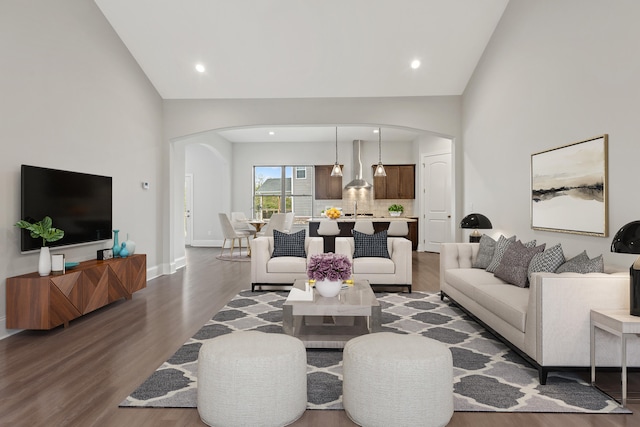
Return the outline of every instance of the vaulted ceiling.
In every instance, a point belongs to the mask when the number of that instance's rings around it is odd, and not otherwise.
[[[165,99],[353,97],[433,96],[462,94],[509,0],[178,0],[94,0],[160,94]],[[414,70],[409,64],[416,59],[422,63]],[[204,67],[203,73],[196,70],[197,63]]]

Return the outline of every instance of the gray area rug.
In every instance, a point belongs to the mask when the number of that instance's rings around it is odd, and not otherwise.
[[[524,412],[631,413],[619,407],[617,403],[570,372],[550,372],[546,386],[539,384],[537,371],[507,347],[454,306],[440,300],[439,295],[415,292],[411,293],[375,293],[382,307],[383,331],[407,334],[419,334],[445,343],[452,351],[454,367],[454,411]],[[141,385],[121,403],[120,407],[166,407],[195,408],[197,388],[197,358],[200,347],[206,340],[238,330],[256,330],[271,333],[282,333],[282,306],[288,292],[259,292],[243,291],[235,297]],[[335,350],[308,350],[308,409],[341,409],[342,352]]]

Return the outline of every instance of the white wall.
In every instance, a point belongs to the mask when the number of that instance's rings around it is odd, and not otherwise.
[[[230,184],[232,180],[231,169],[231,143],[219,137],[214,133],[203,133],[184,140],[188,143],[185,148],[185,173],[193,174],[192,246],[220,246],[223,242],[223,237],[219,220],[218,213],[229,213],[231,209],[231,189]]]
[[[495,226],[494,234],[504,233],[551,244],[561,242],[567,254],[574,255],[585,248],[591,257],[603,254],[607,263],[629,267],[635,256],[610,253],[611,238],[618,228],[630,221],[640,219],[640,200],[637,196],[637,178],[635,172],[640,154],[638,119],[640,60],[638,53],[640,2],[629,0],[611,2],[595,0],[511,0],[463,96],[464,208],[486,214]],[[530,230],[530,154],[597,136],[605,133],[609,134],[609,237],[605,238]]]
[[[120,237],[123,241],[128,232],[136,244],[136,252],[148,254],[147,261],[153,275],[160,260],[162,231],[159,204],[161,192],[160,181],[163,164],[161,115],[163,103],[157,93],[93,2],[81,0],[54,2],[46,0],[5,0],[0,3],[0,50],[2,61],[0,84],[0,134],[2,138],[2,153],[0,160],[0,231],[0,336],[5,336],[5,278],[37,270],[37,254],[20,255],[18,230],[13,225],[20,216],[20,164],[27,164],[104,175],[113,176],[113,227],[121,230]],[[97,249],[112,245],[108,242],[56,250],[52,253],[64,252],[69,262],[95,258]],[[141,186],[142,181],[149,181],[152,189],[144,191]]]
[[[166,148],[167,156],[178,160],[169,162],[169,173],[166,177],[167,188],[172,187],[172,193],[164,200],[166,210],[171,212],[169,234],[173,240],[164,250],[172,270],[180,266],[181,255],[184,251],[184,242],[176,231],[182,229],[181,189],[184,185],[184,169],[179,160],[184,152],[183,140],[188,136],[212,130],[240,126],[329,124],[346,125],[353,124],[391,126],[398,126],[430,131],[456,139],[461,136],[461,101],[459,96],[446,97],[362,98],[346,99],[338,98],[314,99],[216,100],[164,100],[165,138],[172,143]],[[251,177],[250,172],[252,164],[276,164],[291,163],[332,164],[335,160],[334,145],[329,143],[327,147],[313,146],[303,151],[299,145],[284,145],[275,149],[270,144],[256,149],[240,144],[234,144],[233,151],[231,193],[233,210],[250,212]],[[345,164],[345,177],[351,177],[351,156],[352,146],[343,144],[339,149],[339,161]],[[367,155],[363,160],[363,168],[367,169],[367,164],[377,163],[377,142],[367,147]],[[389,148],[383,146],[383,155],[387,155],[391,162],[396,162],[396,154],[385,151]],[[402,151],[410,158],[401,162],[408,162],[413,155],[412,146]]]

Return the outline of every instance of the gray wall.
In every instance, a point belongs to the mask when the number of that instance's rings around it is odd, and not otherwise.
[[[2,139],[2,154],[0,158],[0,227],[2,234],[0,241],[0,337],[5,336],[5,278],[37,270],[38,254],[20,254],[18,229],[13,226],[20,216],[20,164],[26,164],[112,176],[114,227],[121,230],[121,240],[129,233],[138,253],[147,253],[150,276],[157,274],[162,233],[159,204],[161,196],[160,180],[163,164],[161,115],[162,100],[96,6],[92,1],[72,0],[53,2],[46,0],[3,0],[0,4],[0,55],[2,62],[0,84],[0,135]],[[95,258],[97,249],[111,246],[110,242],[53,250],[52,254],[64,252],[69,262]],[[142,190],[141,181],[148,181],[152,187],[148,190]]]
[[[637,162],[640,157],[638,117],[640,61],[638,54],[640,1],[526,0],[511,0],[463,97],[464,209],[485,213],[496,227],[492,234],[516,234],[524,239],[535,239],[548,244],[562,243],[566,253],[574,255],[585,248],[591,258],[603,253],[606,262],[627,267],[633,262],[634,256],[610,253],[611,238],[618,228],[630,221],[640,219],[640,201],[637,197]],[[530,230],[530,154],[597,136],[605,133],[609,134],[609,237],[605,238]]]

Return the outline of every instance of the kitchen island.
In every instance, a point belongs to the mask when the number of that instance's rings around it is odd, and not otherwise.
[[[340,233],[337,237],[352,237],[352,231],[357,220],[367,220],[372,222],[374,227],[375,232],[383,231],[388,229],[390,222],[395,221],[404,221],[408,223],[409,233],[407,238],[412,241],[413,250],[416,250],[418,245],[418,221],[417,217],[384,217],[362,216],[352,217],[354,216],[344,216],[337,219],[329,219],[322,217],[317,217],[309,219],[309,237],[319,237],[318,228],[321,221],[334,221],[338,223]]]

